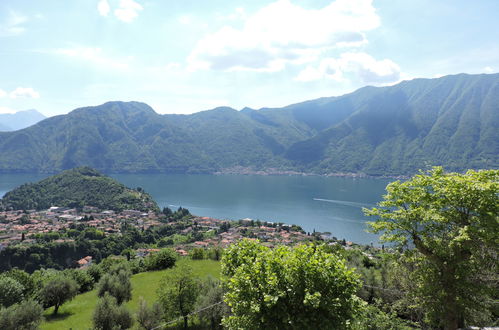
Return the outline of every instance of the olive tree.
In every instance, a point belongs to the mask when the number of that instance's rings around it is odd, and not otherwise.
[[[132,315],[128,309],[123,305],[119,305],[114,297],[110,295],[106,292],[99,300],[93,314],[93,320],[94,328],[100,330],[128,329],[132,327],[134,321]]]
[[[53,314],[56,315],[60,306],[65,302],[70,300],[77,294],[78,290],[78,286],[76,282],[72,279],[67,277],[62,276],[58,276],[53,279],[47,282],[42,288],[40,292],[40,296],[43,303],[44,307],[49,307],[54,306]]]
[[[424,308],[427,320],[434,326],[442,326],[446,329],[456,329],[464,326],[467,320],[477,321],[477,316],[490,309],[487,292],[491,289],[490,281],[496,281],[499,224],[498,220],[499,208],[499,170],[468,171],[464,174],[454,173],[447,173],[440,167],[435,167],[427,173],[421,173],[404,182],[396,181],[386,186],[387,193],[377,207],[364,210],[366,214],[378,218],[369,224],[373,232],[382,233],[381,240],[393,244],[403,250],[401,262],[412,265],[413,271],[409,273],[411,285],[410,295],[416,305]]]
[[[312,326],[316,329],[332,329],[347,328],[360,310],[361,304],[355,293],[360,285],[358,277],[354,272],[346,267],[345,262],[336,256],[327,252],[324,246],[310,245],[300,245],[294,248],[283,246],[271,249],[249,240],[243,240],[227,249],[222,259],[222,270],[224,283],[227,288],[225,299],[233,314],[223,319],[223,324],[229,328],[260,329],[306,329]]]
[[[122,269],[115,273],[109,273],[104,275],[101,279],[98,284],[98,296],[103,297],[107,293],[114,297],[116,300],[118,305],[121,305],[122,303],[130,300],[132,296],[132,287],[130,279],[130,273],[127,271]]]
[[[38,302],[31,300],[26,300],[18,304],[15,304],[9,307],[4,309],[0,307],[0,329],[5,330],[28,330],[37,329],[43,318],[42,314],[43,310],[42,306]]]

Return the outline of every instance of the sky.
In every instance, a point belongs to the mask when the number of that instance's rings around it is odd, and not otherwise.
[[[0,0],[0,113],[8,113],[35,108],[47,116],[67,113],[76,108],[101,104],[108,101],[139,101],[147,103],[159,113],[187,114],[222,106],[241,108],[279,107],[321,97],[343,95],[366,85],[383,86],[414,78],[430,78],[459,73],[494,73],[499,71],[499,0],[401,0],[276,0],[272,1],[250,0],[43,0]]]

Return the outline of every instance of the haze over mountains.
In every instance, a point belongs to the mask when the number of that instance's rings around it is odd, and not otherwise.
[[[33,125],[46,118],[45,116],[36,110],[32,109],[30,110],[21,111],[11,114],[0,114],[0,131],[13,131],[25,128]]]
[[[79,108],[66,115],[51,117],[23,130],[0,133],[0,172],[50,172],[86,165],[107,172],[149,172],[210,173],[245,168],[253,170],[282,171],[290,170],[317,174],[340,173],[362,173],[372,175],[398,175],[411,174],[430,165],[443,165],[448,170],[460,171],[469,168],[498,168],[499,161],[499,74],[481,75],[460,74],[436,79],[416,79],[388,87],[365,87],[347,95],[317,99],[280,108],[255,110],[247,108],[240,111],[225,107],[188,115],[159,115],[147,104],[136,102],[110,102],[94,107]]]

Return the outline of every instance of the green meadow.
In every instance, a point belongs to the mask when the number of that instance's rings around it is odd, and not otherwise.
[[[45,311],[45,320],[41,325],[41,329],[45,330],[74,329],[92,329],[92,315],[98,300],[97,291],[93,290],[77,296],[72,300],[61,306],[57,316],[52,316],[53,308],[50,308]],[[142,297],[150,304],[157,300],[156,291],[160,283],[162,278],[170,269],[160,271],[146,272],[133,275],[131,279],[133,291],[132,292],[132,299],[125,304],[134,314],[137,309],[139,302],[139,298]],[[202,278],[210,275],[219,279],[220,273],[220,263],[212,260],[191,260],[187,258],[178,260],[177,264],[185,263],[192,267],[194,274],[198,277]]]

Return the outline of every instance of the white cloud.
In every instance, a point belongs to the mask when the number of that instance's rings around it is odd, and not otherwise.
[[[18,87],[8,95],[13,99],[20,98],[39,98],[40,96],[39,92],[35,91],[33,88],[29,87]]]
[[[143,8],[140,4],[132,0],[120,0],[119,8],[114,11],[115,16],[119,19],[127,23],[131,22],[138,16],[138,12],[142,10]]]
[[[487,66],[482,70],[486,73],[490,73],[489,74],[494,72],[493,68],[489,66]]]
[[[310,65],[300,72],[295,80],[307,82],[326,78],[341,81],[345,79],[347,75],[351,75],[355,78],[365,83],[383,84],[396,82],[400,80],[401,76],[401,71],[399,66],[394,62],[388,59],[377,60],[368,54],[361,52],[349,52],[343,54],[338,58],[329,58],[323,59],[317,67]]]
[[[0,114],[12,114],[18,112],[13,109],[6,107],[4,107],[0,106]]]
[[[120,70],[125,70],[129,68],[129,63],[134,57],[120,58],[113,58],[106,55],[101,48],[87,47],[76,46],[71,48],[66,48],[56,49],[54,52],[57,54],[62,55],[84,61],[101,66],[106,68],[110,68]]]
[[[13,11],[10,11],[6,21],[0,25],[0,37],[11,36],[16,36],[22,34],[26,29],[22,25],[28,21],[28,18]]]
[[[6,97],[7,95],[7,94],[4,90],[0,89],[0,98]]]
[[[364,33],[379,26],[379,18],[370,0],[336,0],[327,6],[317,10],[304,8],[293,4],[288,0],[279,0],[261,9],[253,15],[247,18],[242,29],[226,26],[200,40],[188,58],[190,70],[208,69],[219,70],[240,70],[273,71],[283,70],[286,63],[305,63],[317,59],[324,51],[336,48],[347,47],[359,47],[367,42]]]
[[[110,6],[107,0],[100,0],[97,5],[97,7],[98,11],[101,16],[108,16],[108,15],[110,11]]]

